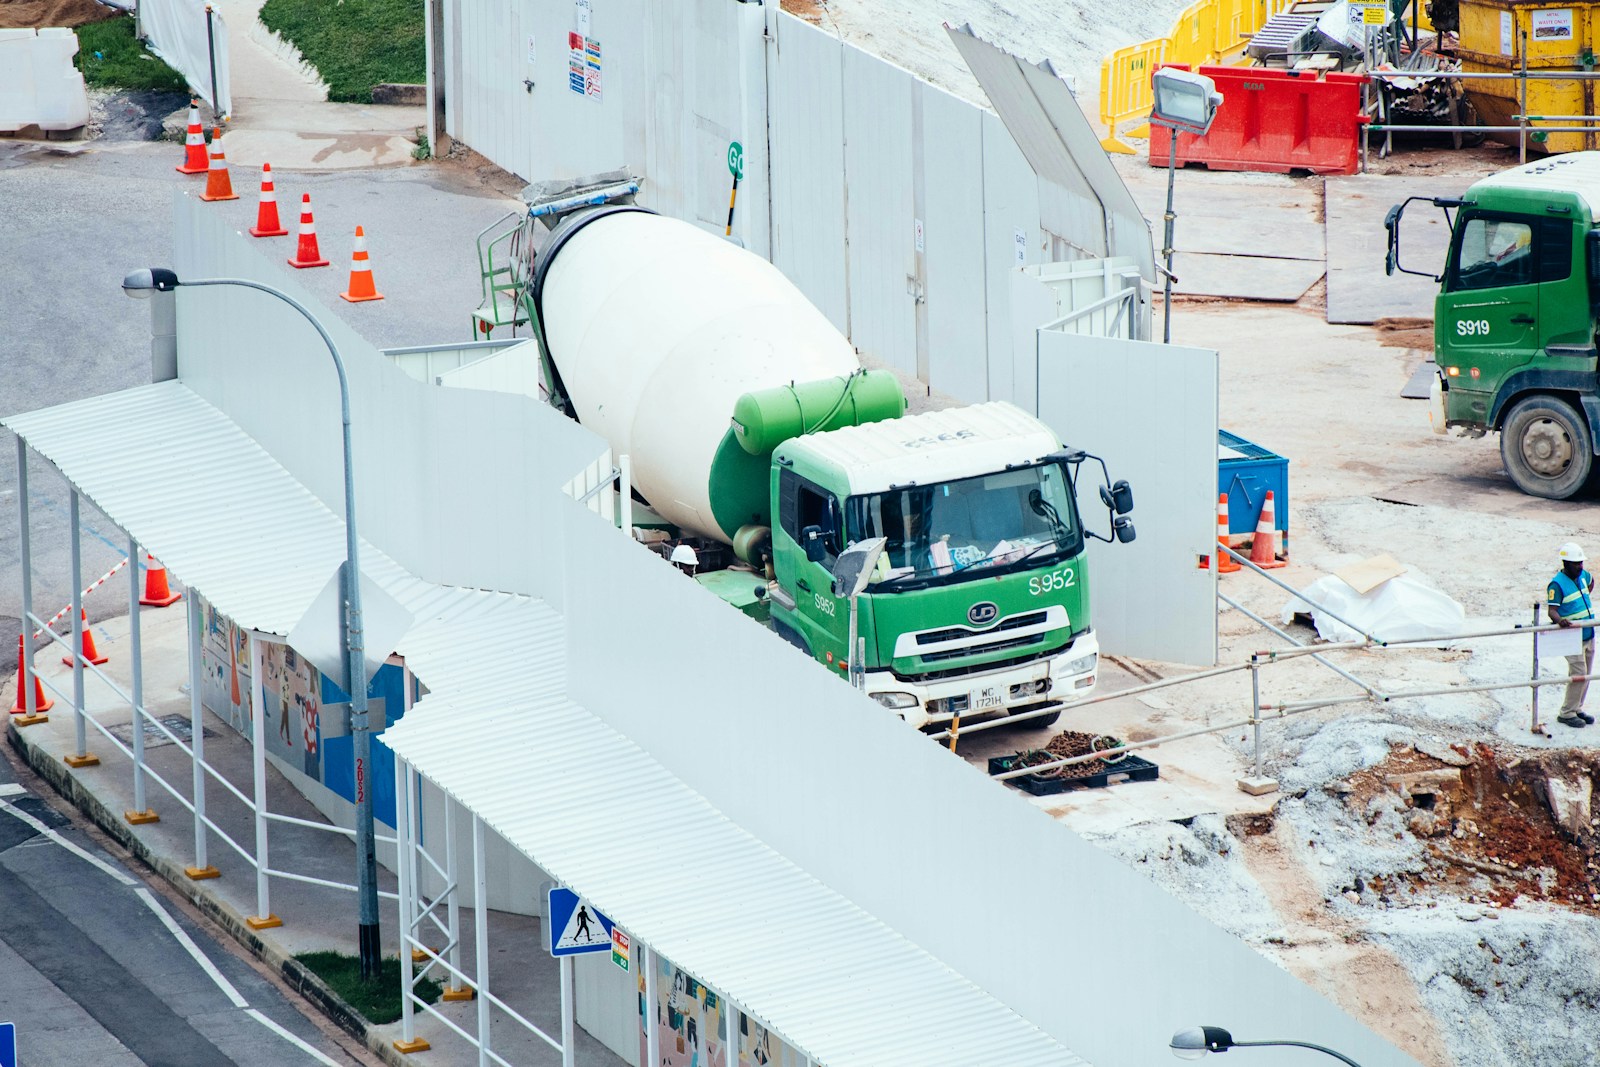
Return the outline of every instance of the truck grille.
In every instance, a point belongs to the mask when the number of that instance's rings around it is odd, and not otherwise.
[[[932,664],[970,656],[976,653],[989,653],[1022,649],[1027,647],[1044,643],[1045,634],[1035,634],[1008,641],[988,642],[970,647],[924,654],[919,657],[925,664]],[[984,669],[993,669],[986,665]]]
[[[987,629],[981,630],[974,630],[963,628],[951,628],[921,632],[916,635],[917,645],[937,644],[950,641],[965,640],[980,644],[982,638],[1002,631],[1043,624],[1047,618],[1046,611],[1037,611],[1010,617]],[[924,659],[935,658],[926,655]]]

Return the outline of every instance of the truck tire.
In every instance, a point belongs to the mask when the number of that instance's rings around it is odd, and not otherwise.
[[[1567,499],[1580,491],[1588,480],[1593,464],[1592,440],[1585,420],[1564,401],[1550,396],[1531,396],[1517,402],[1505,418],[1501,433],[1501,453],[1506,470],[1515,484],[1525,493],[1551,499]]]

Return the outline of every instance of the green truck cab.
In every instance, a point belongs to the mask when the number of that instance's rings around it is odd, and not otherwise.
[[[1436,434],[1453,429],[1471,436],[1500,431],[1502,460],[1511,479],[1525,493],[1555,499],[1571,498],[1590,483],[1600,439],[1600,382],[1597,378],[1596,311],[1600,292],[1600,151],[1556,156],[1482,179],[1461,198],[1411,198],[1389,211],[1386,270],[1430,276],[1441,285],[1435,301],[1435,360],[1438,370],[1430,401],[1430,418]],[[1400,264],[1400,222],[1406,207],[1421,199],[1443,209],[1450,227],[1449,251],[1441,274],[1408,269]]]

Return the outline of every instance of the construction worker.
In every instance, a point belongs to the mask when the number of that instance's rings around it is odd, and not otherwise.
[[[1547,585],[1547,612],[1550,620],[1564,628],[1595,620],[1592,600],[1594,579],[1584,568],[1585,554],[1579,544],[1568,542],[1560,547],[1558,553],[1562,568]],[[1591,671],[1594,661],[1594,626],[1584,626],[1581,635],[1582,653],[1566,656],[1570,678],[1558,718],[1559,722],[1572,727],[1583,727],[1596,720],[1582,709],[1588,688],[1586,677]]]

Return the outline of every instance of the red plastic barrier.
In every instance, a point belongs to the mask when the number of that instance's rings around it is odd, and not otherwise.
[[[1318,77],[1314,72],[1204,65],[1198,72],[1212,79],[1225,97],[1208,134],[1202,138],[1180,132],[1177,143],[1177,164],[1199,163],[1212,169],[1281,172],[1304,170],[1319,174],[1352,174],[1358,171],[1361,128],[1370,119],[1361,113],[1361,88],[1365,75],[1332,73]],[[1149,145],[1149,165],[1165,167],[1168,163],[1170,132],[1152,124]],[[1188,69],[1185,65],[1169,64],[1176,69]]]

